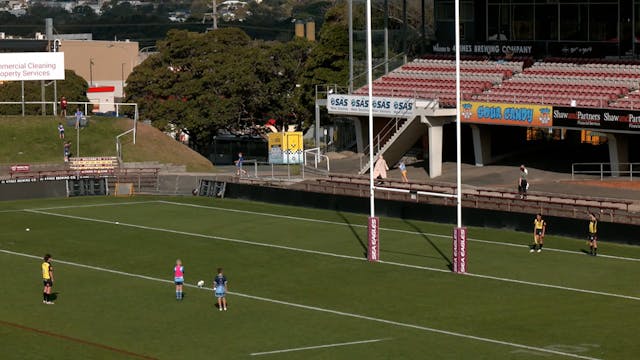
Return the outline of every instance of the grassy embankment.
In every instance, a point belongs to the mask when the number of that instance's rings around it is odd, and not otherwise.
[[[46,117],[36,116],[2,116],[0,120],[0,133],[3,139],[0,143],[0,164],[63,163],[63,140],[59,139],[57,128],[60,119],[50,116]],[[122,138],[123,148],[123,161],[128,162],[140,162],[155,161],[165,164],[186,165],[188,171],[201,172],[213,171],[214,167],[207,159],[189,148],[173,140],[157,129],[142,123],[138,123],[136,144],[132,144],[132,135],[127,135]],[[66,139],[72,143],[72,151],[73,155],[90,156],[116,156],[115,139],[117,135],[131,128],[132,124],[130,119],[116,118],[92,117],[88,127],[80,130],[79,153],[75,128],[63,122],[66,132]]]

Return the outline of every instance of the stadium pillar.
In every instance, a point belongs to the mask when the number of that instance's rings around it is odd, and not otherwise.
[[[428,127],[429,167],[429,177],[434,178],[440,176],[442,173],[442,155],[443,133],[443,129],[442,125],[431,125]]]
[[[629,153],[628,135],[624,134],[615,134],[607,133],[610,162],[611,164],[611,176],[616,177],[620,176],[620,172],[628,171]]]
[[[359,154],[364,152],[364,140],[363,136],[362,123],[360,119],[361,118],[348,118],[353,121],[354,128],[355,132],[356,142],[356,150]]]
[[[474,153],[475,159],[475,165],[480,167],[483,166],[491,161],[491,135],[488,128],[479,126],[471,123],[472,134],[473,138]]]

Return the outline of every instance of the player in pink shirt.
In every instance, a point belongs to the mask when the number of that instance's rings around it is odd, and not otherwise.
[[[183,298],[183,294],[184,272],[184,268],[180,259],[176,259],[176,264],[174,267],[174,280],[176,287],[176,300],[182,300]]]

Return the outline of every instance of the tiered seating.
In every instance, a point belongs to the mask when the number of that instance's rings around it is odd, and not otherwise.
[[[640,110],[640,92],[636,92],[628,93],[625,97],[617,99],[609,105],[610,108],[621,109]]]
[[[601,60],[582,60],[574,62],[563,59],[533,63],[529,68],[530,62],[525,60],[509,61],[470,60],[461,61],[461,95],[463,100],[518,103],[527,103],[569,106],[609,108],[640,109],[640,64],[636,62],[620,62]],[[416,59],[415,60],[374,81],[374,95],[379,96],[411,97],[419,99],[438,100],[441,107],[455,107],[455,60],[448,58]],[[355,94],[367,94],[369,89],[365,86],[355,91]]]
[[[583,107],[598,107],[605,108],[630,92],[640,87],[640,65],[603,63],[579,64],[564,62],[538,62],[529,68],[481,94],[472,96],[474,100],[483,101],[529,103],[570,106],[574,104]]]
[[[411,97],[421,99],[438,100],[441,107],[455,106],[455,61],[446,59],[417,59],[374,81],[373,92],[375,96]],[[522,71],[523,62],[488,61],[474,60],[463,60],[461,64],[461,95],[463,99],[467,100],[501,82],[505,79],[511,77],[514,73]],[[368,86],[355,90],[354,94],[368,94]]]

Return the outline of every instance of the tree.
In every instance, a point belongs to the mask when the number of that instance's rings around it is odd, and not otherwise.
[[[87,94],[88,85],[84,79],[71,70],[65,70],[65,80],[57,80],[57,91],[58,97],[65,96],[69,102],[88,102]],[[6,82],[0,86],[0,101],[5,102],[21,102],[21,81],[13,81],[11,82]],[[24,84],[25,101],[41,101],[41,81],[25,81]],[[16,115],[21,114],[21,105],[5,105],[0,108],[0,114],[5,115]],[[41,105],[27,105],[25,109],[26,114],[32,115],[41,113]],[[53,87],[48,85],[45,89],[45,100],[49,102],[60,100],[53,98]],[[47,111],[51,112],[50,106]]]
[[[305,108],[307,114],[313,114],[316,94],[314,89],[318,85],[331,85],[346,86],[348,81],[348,57],[349,51],[348,26],[345,16],[347,7],[343,4],[334,7],[327,11],[325,19],[318,38],[318,42],[311,52],[300,79],[301,88],[298,94],[297,103]],[[305,117],[304,127],[308,126],[313,118],[309,115]]]
[[[126,91],[128,100],[139,103],[141,117],[150,119],[155,126],[166,130],[171,123],[190,135],[191,147],[207,156],[213,136],[222,128],[232,132],[244,130],[257,121],[261,121],[269,114],[297,117],[299,106],[294,103],[297,80],[302,72],[310,44],[304,40],[284,44],[252,41],[245,33],[236,28],[223,28],[203,34],[176,30],[170,31],[166,39],[158,44],[158,54],[152,56],[135,69],[128,79]]]

